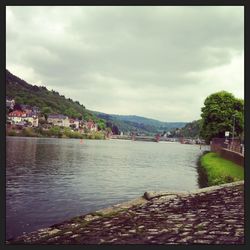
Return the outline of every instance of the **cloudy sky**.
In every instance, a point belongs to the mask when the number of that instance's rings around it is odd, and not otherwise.
[[[70,7],[62,6],[49,7],[41,6],[8,6],[6,10],[6,68],[16,75],[32,84],[46,86],[49,90],[53,89],[69,98],[77,100],[89,109],[114,114],[129,114],[138,115],[165,121],[192,121],[200,118],[201,110],[205,98],[212,93],[222,90],[229,91],[239,98],[244,98],[244,9],[240,6],[211,7],[205,6],[175,6],[147,7],[139,6],[117,7],[101,6],[97,7],[77,6]]]

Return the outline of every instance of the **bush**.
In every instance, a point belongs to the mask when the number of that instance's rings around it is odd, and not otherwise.
[[[63,134],[60,127],[58,126],[54,126],[50,128],[49,131],[50,135],[58,137],[62,137]]]
[[[94,138],[97,139],[104,139],[105,138],[104,133],[100,132],[95,132],[94,134]]]
[[[32,128],[24,128],[21,133],[23,136],[30,137],[36,137],[37,135]]]
[[[7,135],[10,136],[16,136],[17,134],[15,130],[9,130],[8,132],[7,130]]]

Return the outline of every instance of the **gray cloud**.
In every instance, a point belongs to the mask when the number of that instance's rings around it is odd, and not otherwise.
[[[244,26],[243,7],[193,7],[187,6],[167,7],[81,7],[77,6],[71,7],[35,7],[7,7],[7,69],[31,83],[40,83],[56,90],[68,97],[78,100],[88,108],[109,113],[130,114],[135,114],[167,121],[187,121],[198,119],[200,115],[200,109],[206,96],[222,89],[228,90],[237,96],[243,98],[244,92],[243,74]]]

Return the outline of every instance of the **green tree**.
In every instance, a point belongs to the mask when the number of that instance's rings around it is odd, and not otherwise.
[[[52,111],[50,107],[43,107],[41,111],[41,114],[44,115],[45,119],[47,120],[49,114],[53,112]]]
[[[106,126],[105,121],[103,119],[99,119],[97,122],[98,130],[105,130]]]
[[[51,127],[49,131],[50,131],[51,135],[58,136],[56,137],[61,137],[63,133],[62,132],[60,127],[58,126],[55,126]]]
[[[24,103],[23,98],[19,97],[16,97],[15,99],[15,103],[22,104]]]
[[[70,107],[71,108],[66,109],[64,113],[68,116],[74,118],[76,118],[80,116],[81,115],[77,112],[76,111],[74,108]]]
[[[212,138],[217,137],[223,138],[225,135],[225,131],[229,131],[232,133],[233,129],[234,115],[235,117],[235,136],[241,135],[244,129],[244,100],[236,98],[232,94],[225,91],[221,91],[216,93],[212,94],[205,99],[204,106],[201,110],[202,111],[201,118],[202,116],[201,135],[206,141],[208,143]]]

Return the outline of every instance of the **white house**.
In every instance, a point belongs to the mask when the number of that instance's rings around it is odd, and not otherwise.
[[[77,119],[69,119],[69,122],[71,127],[76,127],[74,128],[79,129],[79,127],[80,121]]]
[[[66,127],[69,127],[70,126],[70,122],[68,117],[61,114],[52,114],[50,115],[49,115],[47,120],[48,122],[49,123],[50,123],[54,125]]]
[[[8,119],[13,122],[11,123],[17,124],[21,122],[30,122],[32,126],[38,127],[38,116],[36,114],[30,113],[28,114],[25,112],[17,110],[14,111],[8,114]]]

